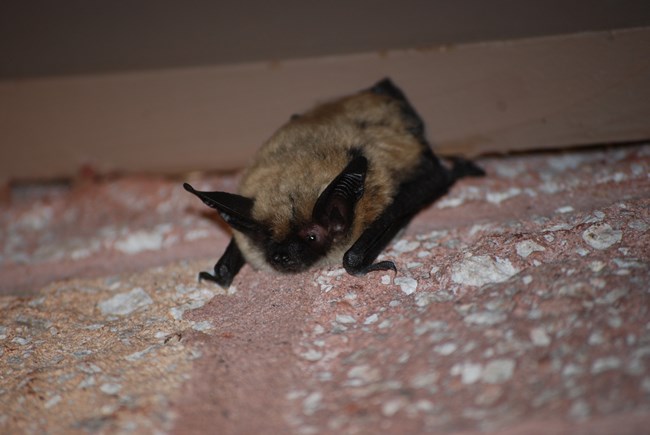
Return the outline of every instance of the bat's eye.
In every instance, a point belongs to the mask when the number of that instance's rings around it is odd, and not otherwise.
[[[321,245],[326,239],[327,235],[323,227],[317,224],[308,224],[299,232],[299,236],[304,243],[311,245]]]

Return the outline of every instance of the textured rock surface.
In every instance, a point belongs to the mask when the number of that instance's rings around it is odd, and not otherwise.
[[[420,214],[382,256],[397,263],[398,275],[379,273],[356,279],[337,267],[288,277],[255,272],[246,266],[227,291],[195,280],[198,270],[210,269],[227,243],[228,235],[175,180],[135,177],[68,185],[14,187],[0,210],[0,433],[150,432],[191,433],[214,431],[221,433],[476,433],[643,433],[650,420],[650,145],[638,146],[482,159],[489,177],[462,181],[445,198]],[[197,188],[235,189],[237,177],[192,177]]]

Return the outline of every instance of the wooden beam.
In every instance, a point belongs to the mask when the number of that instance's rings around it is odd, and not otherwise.
[[[560,147],[599,143],[650,139],[650,28],[454,46],[425,50],[412,50],[187,69],[0,82],[0,180],[70,176],[86,163],[102,171],[177,172],[195,170],[228,170],[243,167],[260,144],[292,114],[304,110],[315,103],[366,87],[388,75],[406,92],[427,123],[428,135],[442,154],[466,154]]]

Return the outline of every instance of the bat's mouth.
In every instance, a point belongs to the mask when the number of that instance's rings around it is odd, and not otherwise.
[[[270,262],[271,266],[277,271],[283,273],[298,273],[304,271],[308,269],[308,265],[302,264],[295,262],[281,262],[283,263]]]

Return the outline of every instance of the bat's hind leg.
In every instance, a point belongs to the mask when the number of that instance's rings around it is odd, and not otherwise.
[[[234,278],[245,263],[245,260],[234,239],[231,240],[223,255],[214,267],[214,275],[204,271],[200,272],[198,276],[199,281],[204,280],[214,282],[222,287],[226,288],[230,286]]]

